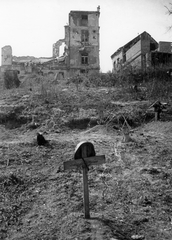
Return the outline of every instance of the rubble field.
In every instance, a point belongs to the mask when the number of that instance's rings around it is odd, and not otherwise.
[[[22,77],[21,86],[15,89],[5,90],[1,85],[0,104],[0,214],[0,239],[6,240],[116,240],[144,239],[149,240],[172,240],[172,232],[172,132],[171,111],[164,112],[160,121],[154,121],[154,113],[146,111],[151,103],[146,99],[141,101],[122,94],[122,90],[115,88],[87,88],[81,85],[79,89],[66,81],[56,81],[35,75]],[[82,169],[64,171],[64,162],[73,159],[76,145],[82,141],[88,141],[93,143],[97,155],[105,155],[106,163],[98,166],[90,166],[88,174],[90,209],[91,219],[84,219]],[[36,132],[42,132],[52,147],[38,146],[36,140]],[[130,141],[125,141],[123,128],[126,121],[130,129]]]

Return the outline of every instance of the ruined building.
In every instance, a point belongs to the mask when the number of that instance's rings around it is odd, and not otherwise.
[[[99,72],[100,68],[99,57],[99,25],[100,7],[98,7],[96,11],[71,11],[69,14],[69,24],[65,26],[65,37],[59,40],[53,44],[53,52],[52,57],[48,58],[21,57],[12,56],[12,48],[9,46],[5,46],[2,50],[2,63],[1,72],[3,69],[16,69],[23,73],[31,73],[36,69],[40,69],[42,73],[46,73],[50,71],[55,73],[58,79],[68,78],[78,74],[90,73],[95,72]]]
[[[98,7],[96,11],[71,11],[69,14],[69,25],[65,25],[65,38],[58,41],[53,45],[53,57],[56,58],[53,63],[52,68],[58,71],[59,76],[62,78],[71,76],[82,73],[91,73],[100,70],[99,57],[99,25],[100,7]],[[63,44],[64,50],[60,57],[60,49]]]
[[[139,35],[120,48],[115,52],[111,55],[111,58],[113,66],[113,72],[117,72],[123,69],[127,68],[134,71],[140,71],[145,72],[151,69],[160,68],[170,69],[172,66],[172,47],[171,42],[159,42],[159,45],[151,36],[151,35],[146,32],[144,32]]]
[[[59,40],[53,44],[53,52],[52,57],[48,58],[21,57],[12,56],[12,50],[10,46],[5,46],[2,50],[2,67],[7,68],[13,69],[17,69],[22,73],[30,73],[40,68],[42,73],[46,73],[50,71],[55,73],[59,80],[60,79],[67,78],[78,74],[91,73],[97,71],[98,73],[100,69],[99,58],[99,25],[100,7],[98,7],[96,11],[71,11],[69,14],[69,24],[65,26],[65,37]]]
[[[12,49],[10,45],[8,45],[4,46],[1,50],[1,63],[2,67],[1,65],[1,70],[2,72],[6,70],[7,69],[11,69],[12,61]]]

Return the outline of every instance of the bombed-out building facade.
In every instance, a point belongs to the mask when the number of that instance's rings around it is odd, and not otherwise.
[[[69,14],[69,25],[65,25],[65,38],[58,41],[53,45],[53,57],[57,58],[53,63],[53,68],[59,71],[60,77],[67,76],[71,76],[75,74],[90,73],[97,71],[98,73],[100,69],[99,56],[99,23],[100,9],[98,6],[97,11],[71,11]],[[63,45],[63,52],[60,57],[60,49]]]
[[[99,40],[99,28],[100,7],[97,7],[97,11],[71,11],[69,14],[69,24],[63,27],[65,31],[64,37],[53,44],[52,51],[52,57],[49,58],[19,57],[12,56],[12,51],[10,46],[5,46],[2,50],[2,64],[1,69],[16,69],[21,72],[30,73],[37,69],[41,69],[41,72],[45,73],[50,71],[55,73],[59,79],[65,78],[80,74],[90,74],[94,72],[99,72],[100,68],[99,57],[99,49],[100,45]]]
[[[145,31],[121,47],[115,52],[111,55],[112,65],[113,65],[112,70],[115,73],[120,71],[121,70],[127,69],[138,72],[136,71],[146,72],[153,69],[160,68],[166,70],[172,69],[172,43],[170,42],[166,42],[162,41],[158,43],[155,39],[152,38],[150,34]]]

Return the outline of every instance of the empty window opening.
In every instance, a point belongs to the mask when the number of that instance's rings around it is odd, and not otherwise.
[[[84,20],[88,20],[88,15],[82,15],[82,19]]]
[[[154,51],[156,48],[156,44],[154,43],[150,43],[150,51]]]
[[[88,64],[88,53],[82,53],[81,56],[81,64]]]
[[[87,26],[88,24],[88,15],[81,15],[81,26]]]
[[[81,74],[85,74],[88,73],[88,70],[84,69],[81,69],[80,72]]]
[[[59,48],[59,57],[63,56],[65,52],[65,43],[63,42]]]
[[[82,30],[81,33],[81,42],[88,43],[89,41],[89,31],[87,30]]]
[[[60,72],[59,71],[58,76],[60,80],[64,79],[64,72]]]
[[[85,69],[81,69],[80,72],[81,73],[83,74],[87,71]]]

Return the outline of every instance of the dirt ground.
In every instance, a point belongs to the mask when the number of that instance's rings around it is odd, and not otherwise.
[[[42,102],[42,98],[38,97],[41,88],[36,88],[31,91],[27,88],[28,83],[23,81],[23,85],[18,89],[1,91],[0,104],[0,117],[1,121],[0,132],[0,239],[9,240],[125,240],[133,239],[160,240],[172,240],[172,234],[172,147],[172,121],[144,122],[139,126],[132,128],[131,138],[130,142],[125,142],[122,133],[119,129],[102,125],[84,128],[70,128],[67,124],[71,118],[70,114],[86,118],[88,113],[94,115],[95,104],[89,112],[91,102],[88,103],[87,109],[83,107],[82,103],[86,97],[85,92],[81,91],[79,97],[74,94],[72,87],[67,85],[59,85],[55,102],[51,100],[46,91],[46,101]],[[73,159],[76,145],[82,141],[89,141],[94,144],[96,155],[105,155],[106,163],[99,166],[92,166],[88,172],[89,182],[90,214],[92,219],[84,219],[83,196],[82,169],[64,171],[63,162]],[[50,146],[46,147],[38,146],[36,140],[37,131],[42,131],[46,139],[50,141]],[[77,113],[74,105],[69,109],[60,97],[62,92],[67,98],[67,102],[72,99],[82,106]],[[117,103],[115,109],[130,109],[132,104]],[[33,114],[38,124],[37,129],[32,128]],[[94,97],[94,102],[99,101],[98,90]],[[115,93],[107,93],[107,100]],[[105,90],[101,89],[99,93],[105,95]],[[47,119],[51,119],[53,123],[47,124]],[[92,90],[88,90],[91,97]],[[58,117],[55,119],[55,111]],[[141,103],[135,102],[136,106]]]

